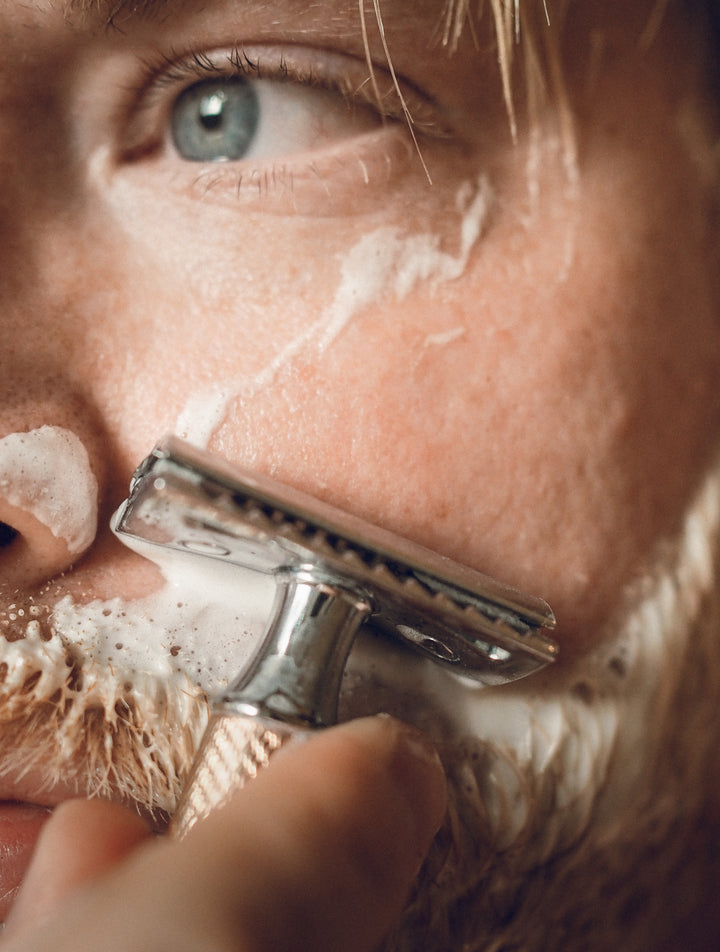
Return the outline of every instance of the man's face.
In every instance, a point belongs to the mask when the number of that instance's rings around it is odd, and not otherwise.
[[[0,430],[0,519],[4,522],[0,621],[8,638],[0,716],[15,732],[0,784],[1,797],[49,804],[77,789],[117,797],[123,779],[108,772],[97,789],[80,752],[92,713],[131,709],[134,727],[165,723],[153,706],[179,713],[163,678],[185,676],[185,697],[223,684],[227,638],[195,619],[188,635],[173,591],[149,565],[117,544],[107,527],[135,466],[164,432],[176,432],[244,465],[272,475],[551,602],[563,658],[552,672],[506,692],[482,693],[414,667],[399,689],[382,646],[349,679],[345,710],[393,708],[425,725],[440,708],[436,738],[457,770],[457,836],[491,843],[510,879],[578,844],[625,727],[617,705],[591,770],[576,752],[533,753],[529,777],[564,770],[551,797],[532,789],[533,830],[557,830],[551,846],[531,847],[521,821],[496,806],[513,786],[481,760],[514,731],[486,712],[507,703],[540,724],[545,701],[592,690],[603,650],[620,671],[615,636],[667,547],[674,553],[714,458],[720,421],[719,354],[715,128],[698,48],[677,30],[673,12],[650,45],[640,42],[654,4],[576,5],[565,25],[561,57],[574,130],[554,96],[530,120],[520,104],[516,142],[511,135],[490,14],[464,31],[452,53],[443,43],[442,3],[386,0],[381,9],[392,72],[374,14],[365,16],[370,71],[358,4],[171,0],[118,8],[112,27],[98,4],[0,0],[0,256],[3,274]],[[47,756],[29,731],[59,698],[75,703],[69,746]],[[587,811],[563,832],[562,783],[587,797]],[[181,776],[195,735],[163,754]],[[470,811],[461,776],[470,762],[479,803]],[[496,860],[475,855],[480,891]],[[150,603],[158,613],[149,630],[137,628]],[[41,751],[23,773],[22,744]],[[530,733],[518,726],[509,764]],[[579,714],[571,737],[588,739]],[[98,690],[89,689],[89,644]],[[541,731],[553,748],[549,713]],[[40,776],[43,757],[56,777]]]

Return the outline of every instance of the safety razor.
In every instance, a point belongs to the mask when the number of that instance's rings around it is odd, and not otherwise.
[[[275,583],[275,600],[262,642],[254,657],[225,692],[211,701],[209,722],[173,821],[174,834],[181,836],[266,766],[273,752],[297,733],[336,724],[341,678],[355,637],[361,624],[382,637],[391,638],[456,673],[488,685],[503,685],[536,672],[557,657],[557,646],[547,633],[555,626],[553,612],[543,600],[525,595],[480,573],[265,476],[247,472],[173,437],[166,437],[140,465],[131,479],[129,496],[114,516],[113,529],[121,540],[152,559],[155,546],[204,556],[270,576]]]

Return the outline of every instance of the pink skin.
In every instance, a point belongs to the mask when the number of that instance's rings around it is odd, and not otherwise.
[[[323,354],[304,347],[280,371],[270,387],[235,399],[209,446],[549,600],[556,612],[563,658],[575,657],[602,638],[628,582],[640,576],[655,546],[674,531],[716,447],[720,418],[717,236],[710,231],[717,187],[711,162],[717,129],[708,107],[698,105],[704,77],[671,23],[641,60],[634,41],[653,4],[643,3],[633,19],[622,2],[602,5],[608,56],[592,78],[587,40],[595,24],[581,3],[568,26],[567,76],[577,117],[580,181],[575,197],[545,127],[537,205],[528,200],[529,139],[523,119],[518,144],[511,143],[494,58],[478,54],[468,35],[452,60],[427,44],[440,4],[413,2],[409,21],[404,0],[387,0],[387,24],[396,70],[441,106],[450,123],[451,139],[420,138],[434,184],[430,187],[401,124],[333,137],[312,159],[280,157],[278,164],[292,166],[294,184],[259,194],[251,172],[272,168],[272,158],[250,164],[239,193],[235,168],[213,166],[210,180],[169,152],[126,153],[136,133],[119,127],[117,90],[138,79],[139,59],[159,45],[166,52],[221,47],[240,35],[275,58],[280,43],[341,51],[362,70],[362,43],[350,4],[351,39],[315,20],[313,11],[294,14],[281,29],[265,5],[250,10],[222,0],[119,32],[70,28],[45,3],[0,0],[0,45],[22,41],[24,57],[0,56],[0,250],[3,278],[0,436],[48,424],[70,429],[84,441],[100,486],[100,534],[85,558],[51,589],[81,597],[135,596],[156,583],[141,560],[118,547],[106,527],[136,463],[179,416],[188,397],[215,381],[256,376],[329,305],[337,287],[342,259],[364,235],[380,227],[440,234],[444,251],[457,251],[459,188],[487,174],[497,198],[463,277],[433,290],[421,285],[404,300],[382,300],[356,316]],[[70,564],[44,526],[19,515],[27,573],[6,581],[7,598],[25,597]],[[461,327],[466,332],[445,345],[427,345],[427,339]],[[481,26],[481,49],[492,33],[488,21]],[[12,564],[10,549],[0,555],[3,572]]]
[[[12,803],[0,805],[0,839],[2,850],[0,857],[2,864],[2,888],[0,892],[0,919],[4,921],[16,897],[31,860],[35,842],[42,828],[51,815],[49,810],[43,807]]]
[[[86,802],[72,801],[55,813],[44,834],[44,848],[32,865],[32,878],[28,877],[12,910],[16,920],[31,923],[57,905],[68,892],[82,882],[95,877],[102,871],[115,864],[151,836],[150,831],[140,817],[119,806],[98,801]],[[34,840],[51,814],[39,808],[24,806],[17,808],[6,808],[9,818],[4,822],[9,825],[32,824]],[[24,843],[18,853],[18,881],[28,864]],[[8,903],[0,902],[0,912],[5,919]]]

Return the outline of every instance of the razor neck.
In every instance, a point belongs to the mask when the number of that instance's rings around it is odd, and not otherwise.
[[[371,604],[364,594],[349,586],[339,585],[309,570],[278,572],[276,593],[272,615],[263,643],[252,662],[221,700],[224,706],[231,706],[243,713],[272,718],[293,724],[315,727],[328,726],[336,723],[339,692],[346,661],[359,626],[371,611]]]

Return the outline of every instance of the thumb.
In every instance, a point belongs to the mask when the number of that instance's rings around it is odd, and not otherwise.
[[[319,732],[304,744],[288,744],[273,757],[269,767],[221,809],[193,828],[185,839],[140,846],[130,858],[63,903],[62,916],[34,935],[17,935],[20,945],[3,946],[3,952],[40,952],[52,947],[55,952],[122,952],[128,949],[221,952],[288,952],[303,948],[315,952],[371,952],[398,915],[445,810],[445,784],[438,758],[416,732],[383,715]]]

